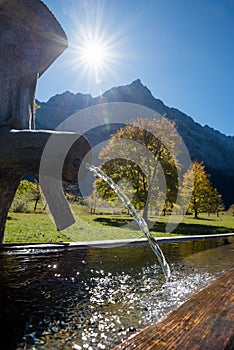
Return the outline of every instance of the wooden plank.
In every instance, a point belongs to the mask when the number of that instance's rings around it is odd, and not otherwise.
[[[176,310],[169,314],[165,319],[158,323],[148,326],[134,336],[115,347],[115,350],[125,349],[144,350],[156,349],[193,350],[199,349],[200,350],[229,350],[234,349],[234,269],[232,269],[223,274],[210,284],[209,286],[198,293]]]
[[[77,171],[82,160],[90,150],[90,146],[87,140],[81,135],[70,132],[64,132],[45,130],[6,130],[0,127],[0,172],[3,169],[12,169],[21,172],[22,176],[31,172],[38,174],[42,155],[46,145],[47,145],[50,140],[50,151],[47,152],[47,161],[49,165],[47,170],[52,169],[52,173],[47,173],[43,175],[54,177],[57,172],[53,172],[53,168],[56,168],[57,164],[64,161],[63,176],[63,180],[68,182],[75,183],[77,182]],[[86,160],[90,162],[90,157]],[[60,174],[56,175],[61,178]]]

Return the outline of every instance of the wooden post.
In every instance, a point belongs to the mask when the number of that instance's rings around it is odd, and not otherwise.
[[[1,193],[0,198],[0,242],[2,243],[4,235],[5,226],[8,213],[10,207],[21,178],[23,173],[19,172],[14,171],[16,170],[10,169],[0,169],[0,189]]]
[[[89,144],[84,137],[72,132],[64,132],[33,130],[12,130],[8,132],[0,129],[0,188],[1,192],[0,201],[0,208],[2,208],[1,219],[2,234],[0,241],[3,239],[3,235],[7,213],[11,204],[18,186],[20,179],[28,173],[33,172],[38,178],[43,152],[48,141],[52,139],[54,144],[59,146],[59,148],[55,147],[54,151],[46,155],[46,161],[50,166],[42,168],[41,175],[48,177],[47,181],[44,185],[44,187],[49,185],[49,188],[43,188],[45,196],[47,195],[47,200],[51,203],[49,199],[54,197],[54,209],[58,206],[63,207],[65,218],[71,218],[68,220],[63,220],[62,212],[56,215],[56,210],[51,210],[53,215],[58,229],[63,229],[74,222],[68,205],[65,201],[65,197],[61,194],[62,188],[60,184],[62,180],[71,183],[77,183],[78,170],[80,179],[85,173],[85,169],[80,167],[83,159],[90,150]],[[62,166],[61,172],[56,170]],[[67,144],[72,146],[67,149]],[[87,162],[91,161],[88,156]],[[58,207],[57,212],[60,212]]]
[[[61,53],[65,50],[68,45],[66,35],[53,15],[43,3],[39,0],[32,0],[28,1],[22,0],[1,0],[0,3],[0,126],[7,126],[11,129],[34,129],[34,102],[37,80]]]
[[[76,177],[79,164],[90,148],[86,140],[72,133],[56,133],[52,131],[34,131],[34,112],[35,92],[37,80],[53,62],[67,47],[67,38],[62,28],[48,8],[39,0],[0,0],[0,7],[0,244],[3,240],[5,226],[8,212],[20,181],[25,175],[31,172],[38,174],[42,154],[48,139],[53,135],[61,146],[67,140],[74,141],[74,145],[67,155],[65,160],[62,177],[67,181],[78,182]],[[56,162],[60,158],[59,149],[56,154],[51,155],[51,159]],[[63,224],[57,219],[58,223],[57,227],[63,228]],[[11,129],[29,129],[19,131]]]
[[[12,130],[8,132],[2,132],[0,127],[0,169],[2,174],[13,171],[20,174],[23,176],[31,172],[37,175],[39,171],[40,164],[43,152],[49,139],[53,137],[53,141],[58,147],[51,153],[47,155],[48,161],[51,165],[50,168],[55,167],[58,162],[62,162],[64,157],[64,163],[62,176],[63,180],[72,183],[77,182],[77,171],[82,160],[90,150],[89,142],[84,137],[72,132],[65,132],[45,130]],[[67,150],[65,158],[64,156],[64,145],[68,144],[73,146]],[[56,177],[56,173],[52,172],[52,174],[45,173],[46,176]],[[61,179],[59,173],[57,179]],[[6,168],[6,172],[2,170]]]

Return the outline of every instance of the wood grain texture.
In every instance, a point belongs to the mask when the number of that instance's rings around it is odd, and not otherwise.
[[[80,169],[80,165],[83,159],[90,150],[89,144],[84,137],[74,133],[68,132],[22,130],[19,131],[15,130],[10,131],[6,128],[0,128],[0,242],[3,242],[5,226],[8,212],[21,178],[31,172],[38,176],[39,173],[44,176],[49,177],[51,185],[47,192],[51,192],[50,197],[58,206],[61,200],[63,204],[63,215],[70,216],[70,222],[73,223],[73,218],[60,187],[56,186],[56,180],[61,180],[72,183],[78,183],[78,172],[84,176],[86,171],[85,166]],[[62,229],[66,227],[61,217],[54,212],[54,218],[58,229]],[[42,157],[44,166],[40,168]],[[88,156],[87,161],[91,161]]]
[[[21,178],[29,172],[38,173],[43,150],[52,132],[37,132],[33,133],[29,131],[16,132],[16,131],[9,132],[10,129],[34,129],[34,114],[35,92],[37,80],[53,62],[66,48],[68,44],[66,35],[58,22],[49,9],[39,0],[28,1],[24,0],[0,0],[0,7],[0,241],[2,241],[8,212]],[[77,170],[77,164],[80,164],[81,157],[86,146],[84,139],[75,140],[74,148],[76,155],[69,151],[65,161],[62,176],[68,181],[75,181]],[[48,154],[56,166],[59,161],[60,151],[64,142],[73,136],[67,134],[63,136],[60,134],[55,136],[58,146],[54,156]]]
[[[125,349],[130,350],[145,350],[158,349],[162,350],[166,349],[183,350],[234,350],[234,268],[219,277],[206,288],[198,293],[176,310],[168,315],[164,320],[158,323],[150,325],[138,333],[130,339],[125,341],[114,348],[116,350],[121,350]]]
[[[66,35],[58,22],[49,9],[39,0],[28,1],[22,0],[1,0],[0,3],[0,126],[8,126],[12,129],[34,129],[34,109],[35,91],[38,78],[68,46]]]
[[[16,191],[22,176],[21,172],[16,171],[10,168],[6,169],[0,169],[0,192],[1,190],[0,197],[0,242],[4,241],[3,240],[6,221],[9,209],[13,200]]]
[[[41,159],[44,149],[50,139],[53,143],[47,153],[47,161],[50,167],[48,165],[48,171],[64,160],[63,175],[63,180],[72,183],[77,182],[77,173],[79,166],[79,164],[90,149],[89,144],[85,138],[75,133],[67,132],[43,131],[25,130],[15,131],[17,130],[4,131],[0,129],[0,169],[12,169],[15,171],[21,172],[23,176],[30,172],[38,173]],[[56,172],[51,172],[46,176],[57,176]],[[67,145],[71,145],[71,148],[67,149]],[[64,155],[65,152],[66,158]]]

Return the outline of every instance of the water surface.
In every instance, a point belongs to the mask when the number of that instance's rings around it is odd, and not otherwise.
[[[7,350],[16,349],[105,349],[126,338],[144,326],[159,320],[186,300],[194,293],[208,284],[214,277],[233,266],[234,238],[229,238],[230,245],[223,239],[178,243],[162,244],[161,247],[171,267],[172,273],[170,282],[166,283],[162,270],[149,245],[130,247],[125,246],[109,249],[84,249],[50,250],[35,249],[1,252],[0,257],[0,320],[3,325],[1,329],[1,342]]]

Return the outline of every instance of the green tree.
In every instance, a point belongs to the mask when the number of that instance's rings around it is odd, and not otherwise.
[[[17,189],[16,195],[18,196],[22,196],[29,197],[29,194],[33,186],[34,186],[32,182],[30,182],[27,180],[21,180],[19,185]]]
[[[16,193],[12,206],[13,211],[28,211],[28,203],[31,201],[35,201],[34,206],[34,211],[36,211],[38,202],[41,198],[41,194],[38,182],[37,181],[33,182],[26,180],[21,180],[21,181],[16,192]]]
[[[225,209],[224,205],[222,201],[222,197],[218,192],[216,188],[212,188],[212,192],[210,197],[208,205],[210,208],[210,212],[216,213],[217,216],[219,216],[219,213],[225,210]]]
[[[161,197],[163,202],[166,196],[166,207],[171,208],[176,199],[178,183],[177,174],[177,168],[179,164],[177,157],[179,152],[180,139],[175,129],[175,124],[164,117],[159,119],[143,118],[139,118],[133,121],[132,125],[127,125],[112,136],[109,142],[101,151],[99,157],[104,161],[100,168],[117,183],[125,178],[127,181],[125,186],[122,181],[123,190],[125,190],[124,185],[129,191],[129,181],[131,184],[132,193],[128,193],[132,198],[133,203],[139,210],[144,207],[143,216],[146,220],[148,214],[149,204],[157,206]],[[96,187],[99,194],[104,198],[110,201],[116,200],[116,196],[113,190],[102,180],[98,179],[96,182]],[[162,176],[163,171],[166,181],[166,189],[161,185],[159,180]]]
[[[228,210],[228,212],[234,216],[234,204],[231,204]]]
[[[194,161],[192,164],[192,168],[187,171],[184,176],[183,183],[183,188],[184,196],[186,196],[187,190],[192,185],[192,195],[189,207],[189,211],[194,212],[194,217],[198,219],[198,215],[200,212],[209,211],[207,212],[217,211],[221,203],[221,196],[216,189],[212,188],[211,181],[210,183],[209,175],[206,173],[204,164]]]
[[[32,182],[31,188],[31,192],[32,200],[34,200],[35,201],[34,206],[34,211],[36,211],[37,207],[38,204],[41,199],[41,193],[39,185],[39,183],[35,180],[33,184]]]
[[[36,111],[41,108],[41,106],[35,102],[34,103],[34,111]]]

